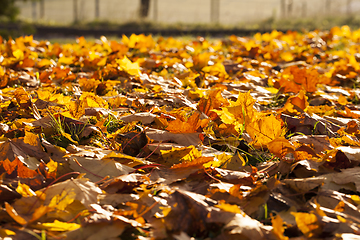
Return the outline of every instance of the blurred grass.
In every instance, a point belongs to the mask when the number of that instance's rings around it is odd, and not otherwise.
[[[317,29],[320,30],[328,30],[335,26],[339,26],[348,25],[351,29],[356,29],[360,28],[360,16],[352,15],[347,16],[332,16],[311,18],[291,19],[276,19],[270,18],[266,20],[262,21],[251,26],[253,28],[261,30],[268,29],[279,29],[299,31],[306,30],[304,31],[309,31]]]
[[[240,23],[231,25],[217,24],[212,23],[204,24],[195,23],[193,24],[182,23],[172,24],[160,23],[148,21],[134,21],[122,23],[118,23],[107,21],[101,21],[83,22],[66,25],[58,25],[51,23],[42,22],[36,23],[32,22],[16,21],[15,22],[0,20],[0,25],[11,24],[18,26],[14,29],[10,30],[3,29],[0,27],[0,35],[5,38],[12,37],[14,38],[23,35],[27,35],[36,34],[36,25],[49,26],[58,27],[56,26],[84,29],[102,29],[125,30],[147,31],[147,32],[163,30],[163,31],[172,30],[184,32],[185,36],[187,31],[206,30],[232,31],[241,30],[250,30],[254,32],[258,31],[262,32],[275,30],[285,31],[289,30],[296,31],[309,31],[317,29],[322,30],[328,30],[335,26],[340,26],[347,25],[352,29],[356,29],[360,28],[360,16],[354,15],[348,16],[333,16],[309,18],[294,18],[282,19],[270,18],[262,21],[250,23]],[[69,37],[64,36],[65,39],[68,38],[65,42],[69,42]],[[55,39],[62,42],[61,37]]]
[[[74,25],[78,27],[98,29],[104,28],[115,29],[122,29],[129,30],[133,29],[142,30],[175,30],[186,31],[203,29],[201,30],[233,30],[240,29],[249,30],[270,31],[276,29],[278,30],[309,31],[317,29],[322,30],[328,30],[335,26],[340,26],[347,25],[353,29],[357,29],[360,28],[360,16],[354,15],[350,15],[348,16],[333,16],[310,18],[299,18],[277,19],[272,17],[262,21],[250,23],[241,23],[229,25],[209,23],[205,24],[192,23],[194,24],[182,23],[170,24],[145,21],[135,21],[123,23],[114,23],[106,21],[96,21]]]

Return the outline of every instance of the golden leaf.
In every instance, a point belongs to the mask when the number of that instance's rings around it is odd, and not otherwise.
[[[116,60],[117,64],[118,63],[121,70],[131,75],[138,76],[141,74],[140,69],[140,67],[138,63],[136,62],[134,63],[129,60],[126,56],[123,57],[125,58]]]
[[[178,133],[194,133],[200,127],[201,123],[200,117],[200,113],[196,112],[195,112],[185,121],[181,121],[181,120],[177,118],[176,120],[169,122],[168,126],[166,128],[169,132]]]
[[[22,50],[18,49],[17,49],[13,52],[13,56],[17,59],[15,60],[20,61],[24,59],[24,52]]]
[[[241,214],[242,212],[239,207],[238,205],[234,205],[223,202],[225,201],[220,201],[218,205],[214,205],[214,207],[220,208],[222,210],[229,212],[235,213],[239,213]]]
[[[24,197],[27,197],[36,196],[36,193],[32,190],[31,189],[28,185],[20,183],[20,180],[18,183],[18,188],[17,186],[16,191]]]
[[[273,140],[282,135],[283,131],[281,121],[276,118],[275,116],[271,115],[269,116],[265,116],[254,121],[246,125],[245,126],[246,131],[247,131],[253,140],[252,144],[257,147],[267,146],[267,144],[271,142]]]
[[[267,146],[270,152],[274,154],[276,157],[281,158],[285,157],[288,153],[295,153],[295,146],[292,145],[289,140],[288,140],[284,137],[278,137],[276,138],[270,142],[269,142]]]
[[[292,212],[291,214],[294,216],[298,227],[303,234],[307,237],[312,237],[319,233],[321,233],[321,227],[319,223],[316,215],[312,213],[298,212]]]
[[[278,215],[275,215],[277,216],[271,218],[271,222],[273,227],[273,232],[279,240],[288,240],[289,238],[285,236],[284,237],[284,233],[285,229],[283,225],[284,225],[282,218]]]
[[[341,94],[340,95],[338,99],[338,103],[341,105],[347,105],[348,103],[348,102],[345,96]]]
[[[38,135],[35,134],[27,131],[25,132],[24,143],[34,146],[38,146],[40,142]]]
[[[172,165],[172,164],[176,164],[180,162],[189,161],[191,161],[197,158],[201,157],[201,151],[199,151],[193,146],[188,146],[190,147],[176,148],[172,147],[172,149],[170,150],[162,150],[160,151],[162,156],[164,160]]]
[[[45,229],[51,231],[56,231],[60,232],[67,231],[72,231],[77,229],[81,227],[81,225],[76,223],[69,223],[56,220],[55,219],[53,223],[43,223],[36,225],[41,229]]]

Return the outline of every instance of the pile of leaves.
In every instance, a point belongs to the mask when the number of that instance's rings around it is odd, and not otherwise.
[[[74,44],[51,44],[47,41],[35,41],[31,35],[14,39],[0,39],[0,109],[1,115],[0,142],[0,237],[8,239],[261,239],[299,239],[314,238],[349,239],[360,233],[360,131],[359,127],[360,109],[360,76],[360,31],[344,26],[325,31],[299,32],[274,32],[247,37],[230,36],[226,38],[208,40],[202,37],[189,40],[138,35],[125,36],[119,41],[109,41],[104,36],[92,43],[80,36]]]

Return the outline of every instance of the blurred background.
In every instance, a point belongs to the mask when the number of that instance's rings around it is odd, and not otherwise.
[[[353,28],[360,28],[360,0],[180,0],[54,0],[0,0],[0,35],[5,29],[8,33],[23,28],[26,34],[44,33],[50,33],[52,29],[62,27],[62,30],[57,29],[53,32],[66,32],[63,27],[88,29],[88,34],[91,29],[97,29],[98,34],[107,29],[128,29],[125,33],[146,31],[150,33],[156,29],[174,29],[182,31],[205,29],[212,30],[217,29],[221,31],[230,30],[243,31],[247,29],[254,31],[268,31],[273,29],[284,30],[297,30],[327,29],[337,25],[348,25]],[[118,34],[115,32],[105,32],[104,34]],[[118,35],[125,32],[120,31]]]
[[[310,17],[347,15],[356,14],[360,9],[360,0],[180,0],[82,0],[42,0],[38,1],[15,1],[20,10],[20,18],[24,20],[38,21],[51,23],[64,24],[68,24],[81,21],[82,22],[100,21],[121,22],[136,21],[140,19],[150,21],[165,23],[206,23],[231,24],[252,23],[265,20],[272,18],[306,18]]]

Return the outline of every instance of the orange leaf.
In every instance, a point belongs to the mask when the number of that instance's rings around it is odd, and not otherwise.
[[[280,110],[283,112],[291,114],[296,114],[304,111],[309,104],[307,100],[307,96],[305,95],[305,91],[301,90],[296,96],[293,96],[289,97],[283,108]]]
[[[37,135],[27,131],[25,132],[24,143],[34,146],[38,146],[40,143],[39,137]]]
[[[312,93],[317,90],[316,86],[321,78],[320,74],[318,73],[316,69],[312,69],[300,68],[297,66],[291,66],[284,70],[282,74],[282,78],[278,80],[274,86],[279,89],[282,88],[285,93],[288,92],[297,92],[301,89],[306,90],[304,91]]]
[[[347,105],[348,103],[348,102],[345,96],[341,94],[340,95],[338,99],[338,103],[341,105]]]
[[[28,94],[27,93],[24,88],[19,88],[15,90],[14,95],[18,104],[20,105],[20,107],[25,109],[26,108],[30,107],[31,103],[31,101]]]
[[[201,121],[199,118],[201,113],[195,112],[184,122],[177,118],[176,120],[169,122],[169,124],[166,129],[167,130],[170,132],[177,133],[192,133],[196,132],[199,127],[200,127]]]
[[[176,164],[171,167],[172,169],[177,168],[183,168],[199,166],[199,167],[206,163],[207,163],[213,160],[213,157],[200,157],[190,162],[185,162],[178,164]]]
[[[246,131],[250,134],[250,135],[253,140],[252,144],[257,147],[267,146],[268,142],[269,143],[276,138],[281,136],[283,129],[282,131],[281,121],[278,120],[275,116],[271,115],[270,116],[266,116],[258,119],[257,120],[246,125],[245,126]]]
[[[228,101],[222,97],[220,89],[216,89],[211,91],[208,97],[204,98],[201,98],[199,102],[198,103],[197,109],[202,112],[206,114],[208,116],[213,120],[215,120],[217,116],[217,114],[210,110],[215,109],[219,109],[219,108],[228,104]]]
[[[274,154],[276,157],[281,158],[285,157],[287,153],[295,153],[295,147],[291,144],[289,140],[288,140],[284,137],[279,137],[269,142],[267,146],[270,152]]]
[[[21,225],[26,225],[27,223],[27,221],[16,212],[16,211],[9,203],[5,202],[5,207],[6,211],[10,216],[12,218],[18,223]]]
[[[276,216],[271,218],[271,222],[273,227],[273,232],[277,237],[280,240],[288,240],[289,238],[285,236],[284,237],[284,233],[285,229],[283,225],[284,225],[283,220],[280,216],[281,215],[276,215]]]

